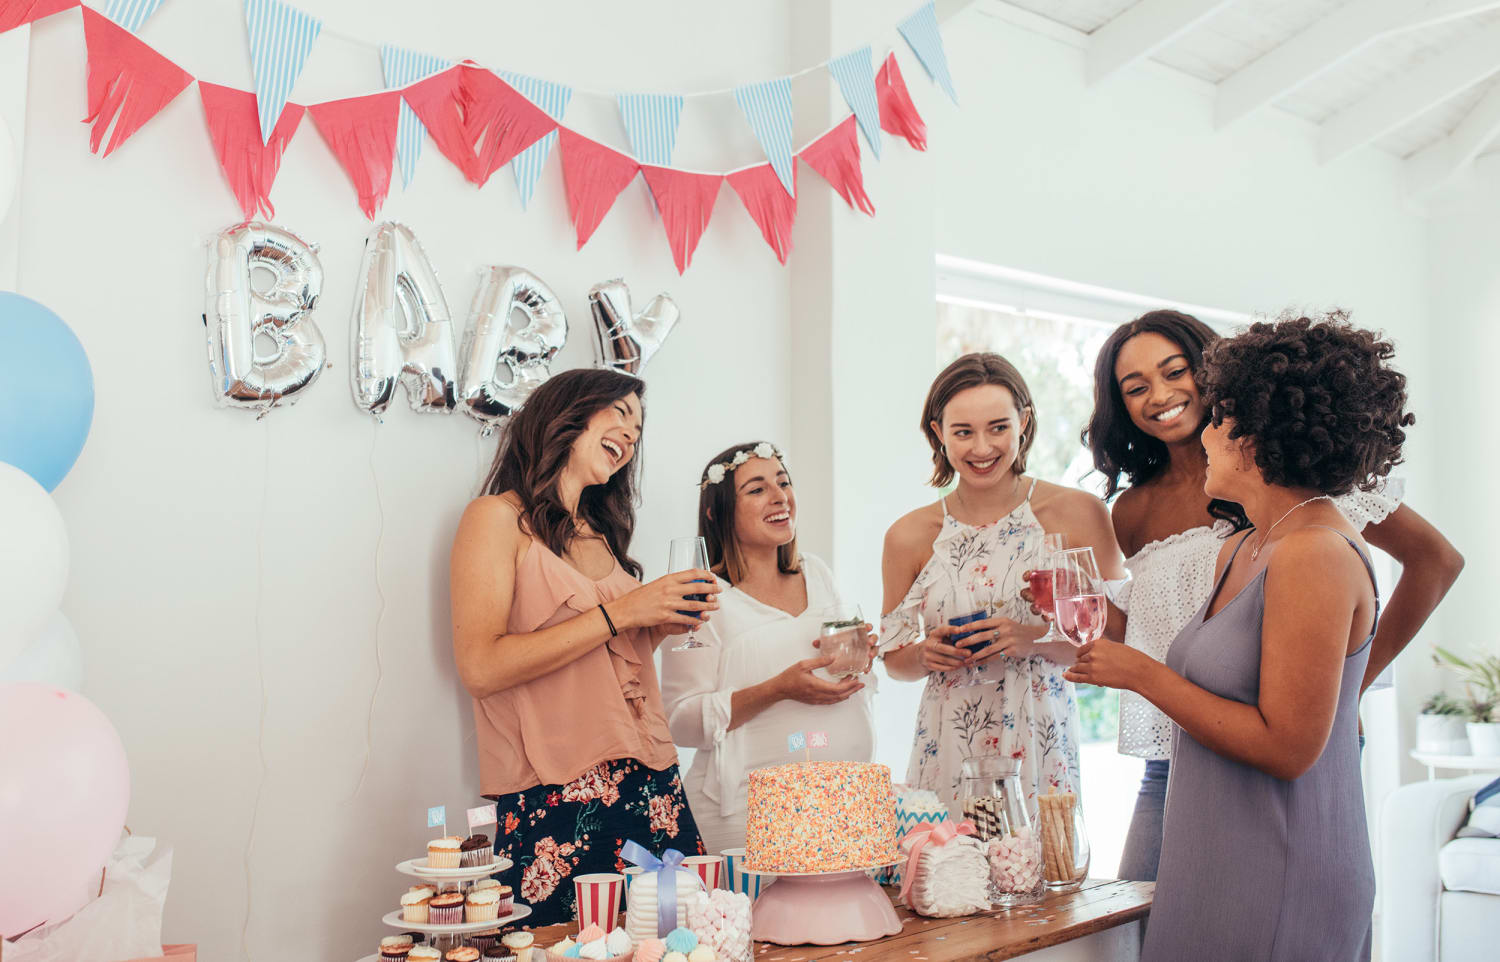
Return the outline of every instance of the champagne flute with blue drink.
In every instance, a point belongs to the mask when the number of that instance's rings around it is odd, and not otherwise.
[[[705,540],[702,536],[672,539],[670,543],[668,573],[691,570],[708,570],[708,559]],[[682,643],[670,650],[674,651],[694,650],[707,647],[696,637],[697,627],[689,628]],[[708,594],[693,594],[684,596],[684,600],[704,602],[708,600]],[[679,614],[699,618],[701,613],[679,610]]]

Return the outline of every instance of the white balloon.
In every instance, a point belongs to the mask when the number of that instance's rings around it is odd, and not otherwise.
[[[0,222],[4,221],[16,192],[20,166],[20,157],[14,140],[3,118],[0,118]]]
[[[68,619],[60,612],[54,612],[41,631],[8,665],[0,669],[0,684],[16,682],[37,682],[77,692],[81,691],[83,680],[83,661],[81,648],[77,635]]]
[[[50,494],[25,472],[9,464],[0,462],[0,549],[0,669],[4,669],[41,630],[60,605],[68,578],[69,554],[67,534],[63,519]]]

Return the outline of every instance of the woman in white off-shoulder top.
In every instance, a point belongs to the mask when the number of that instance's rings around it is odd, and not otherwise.
[[[1132,578],[1113,600],[1127,617],[1123,641],[1159,660],[1212,591],[1216,560],[1224,538],[1247,524],[1239,505],[1210,499],[1203,493],[1208,463],[1199,437],[1209,417],[1194,378],[1204,351],[1219,335],[1196,318],[1172,310],[1151,311],[1114,331],[1101,349],[1095,368],[1095,410],[1085,435],[1097,469],[1106,478],[1105,498],[1115,498],[1111,517]],[[1402,564],[1402,575],[1379,622],[1364,683],[1365,687],[1403,650],[1455,580],[1463,560],[1449,542],[1415,511],[1401,504],[1402,483],[1392,480],[1371,492],[1355,491],[1334,501],[1370,544],[1387,552]],[[1169,769],[1172,722],[1136,692],[1121,691],[1118,751],[1147,760],[1145,773],[1119,869],[1121,878],[1154,881],[1161,845],[1162,812]]]
[[[662,694],[674,743],[698,750],[684,779],[684,791],[709,853],[745,846],[748,773],[755,768],[801,760],[805,752],[788,753],[788,735],[798,731],[827,733],[827,745],[809,745],[805,753],[816,760],[871,761],[875,750],[871,698],[874,674],[834,680],[825,671],[831,660],[817,650],[824,610],[841,601],[831,572],[821,560],[798,552],[795,539],[797,507],[791,480],[778,450],[766,441],[733,446],[713,459],[701,478],[699,530],[707,542],[710,566],[723,586],[711,631],[702,632],[703,649],[663,651]],[[875,640],[866,624],[867,644]]]

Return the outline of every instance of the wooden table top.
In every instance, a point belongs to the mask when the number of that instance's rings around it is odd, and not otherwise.
[[[957,962],[961,960],[1006,960],[1146,917],[1150,909],[1154,884],[1089,878],[1077,893],[1049,894],[1037,905],[957,918],[931,919],[918,916],[898,903],[895,908],[904,928],[900,934],[876,941],[828,946],[783,946],[757,942],[755,962],[819,962],[823,960],[850,959],[861,962]],[[534,929],[538,945],[546,946],[574,933],[575,925],[567,924]]]

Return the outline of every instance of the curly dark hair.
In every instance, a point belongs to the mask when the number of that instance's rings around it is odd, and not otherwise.
[[[1401,461],[1405,428],[1416,421],[1406,410],[1406,377],[1389,366],[1395,346],[1375,332],[1351,326],[1346,312],[1336,311],[1318,319],[1288,316],[1273,323],[1256,323],[1239,336],[1220,340],[1209,349],[1198,381],[1216,426],[1232,418],[1231,438],[1246,438],[1253,444],[1255,461],[1268,485],[1313,489],[1335,497],[1355,489],[1370,490]]]

